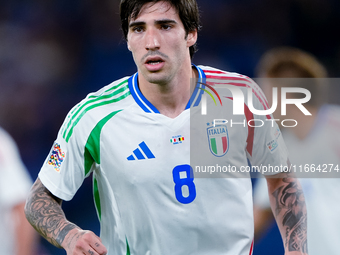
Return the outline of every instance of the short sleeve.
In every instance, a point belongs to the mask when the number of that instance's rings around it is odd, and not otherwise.
[[[44,186],[54,195],[63,200],[67,201],[71,200],[85,179],[90,174],[90,170],[85,174],[85,148],[88,135],[84,129],[84,123],[78,123],[76,128],[72,129],[72,134],[67,127],[67,117],[65,122],[59,131],[57,137],[38,175]]]
[[[252,154],[248,156],[250,162],[252,167],[258,169],[262,174],[267,175],[272,175],[277,174],[285,170],[288,165],[288,151],[284,142],[282,134],[278,125],[276,122],[278,120],[273,119],[272,115],[255,115],[254,113],[253,120],[255,120],[248,123],[249,125],[253,126],[253,137],[252,144],[253,142]],[[258,86],[256,85],[259,91],[258,95],[253,95],[253,103],[255,109],[268,110],[267,102],[265,97],[260,95],[262,92]]]
[[[104,87],[96,92],[88,94],[88,96],[71,109],[66,117],[64,122],[59,131],[57,137],[38,175],[43,184],[52,194],[61,199],[67,201],[71,200],[82,184],[85,178],[89,176],[93,171],[100,168],[100,135],[96,134],[101,127],[101,120],[108,115],[117,112],[112,112],[112,106],[110,103],[115,101],[104,101],[112,95],[112,86],[122,81],[120,80]]]
[[[21,159],[19,151],[14,141],[7,132],[0,128],[0,176],[1,174],[0,183],[0,202],[2,206],[11,207],[25,201],[27,195],[32,185],[32,181]]]

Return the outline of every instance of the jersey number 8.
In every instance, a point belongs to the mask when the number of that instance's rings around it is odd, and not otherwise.
[[[174,190],[175,190],[176,199],[181,203],[186,204],[191,203],[196,197],[196,190],[195,185],[193,181],[194,180],[193,175],[193,170],[191,166],[189,165],[178,165],[180,166],[176,166],[173,170],[173,180],[175,184]],[[184,196],[183,193],[184,189],[182,188],[186,186],[188,189],[188,196]],[[180,174],[183,173],[182,175]]]

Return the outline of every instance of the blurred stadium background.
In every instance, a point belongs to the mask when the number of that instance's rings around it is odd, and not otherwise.
[[[36,178],[42,164],[68,111],[90,92],[95,91],[114,80],[132,74],[136,71],[131,54],[127,49],[120,27],[118,0],[104,0],[100,1],[88,0],[1,0],[0,17],[0,125],[10,132],[18,144],[23,160],[30,172],[32,179]],[[340,22],[340,0],[335,0],[198,0],[200,6],[203,26],[199,36],[198,45],[199,51],[192,61],[196,64],[210,65],[225,70],[234,71],[254,78],[254,70],[258,60],[265,51],[273,47],[285,45],[297,47],[314,54],[326,67],[331,77],[340,77],[340,40],[338,33]],[[64,202],[63,206],[69,219],[82,227],[99,233],[99,226],[92,200],[91,181],[89,177],[72,202]],[[256,242],[254,255],[272,254],[274,246],[283,246],[280,242],[271,241],[272,247],[260,240]],[[54,248],[45,241],[41,240],[40,255],[52,255],[65,254],[64,251]],[[339,103],[340,88],[333,87],[330,102]],[[273,228],[265,238],[272,238],[279,233]]]

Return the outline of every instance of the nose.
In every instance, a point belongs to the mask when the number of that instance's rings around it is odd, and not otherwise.
[[[148,50],[159,50],[160,46],[160,40],[158,30],[155,28],[150,28],[146,31],[145,36],[145,48]]]

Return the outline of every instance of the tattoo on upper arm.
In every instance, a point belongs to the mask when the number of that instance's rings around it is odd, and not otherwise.
[[[35,229],[44,237],[51,243],[56,246],[61,248],[61,244],[68,232],[77,226],[67,221],[65,217],[64,213],[61,208],[61,200],[53,196],[38,179],[34,184],[32,188],[30,196],[27,200],[25,208],[26,218]]]
[[[299,251],[307,254],[307,215],[305,202],[303,192],[301,186],[297,182],[295,178],[292,178],[287,175],[287,177],[283,178],[284,185],[281,186],[272,193],[275,198],[276,203],[275,212],[275,216],[282,215],[282,225],[286,227],[286,240],[285,247],[288,247],[288,251]]]

